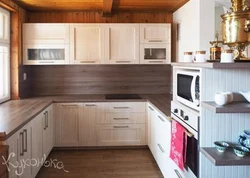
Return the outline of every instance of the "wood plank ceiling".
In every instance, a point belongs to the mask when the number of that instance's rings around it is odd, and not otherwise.
[[[83,11],[100,11],[104,13],[111,13],[111,11],[148,11],[164,11],[173,12],[190,0],[13,0],[18,4],[28,10],[33,11],[74,11],[78,10]]]

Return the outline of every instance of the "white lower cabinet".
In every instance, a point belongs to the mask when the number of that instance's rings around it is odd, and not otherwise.
[[[20,129],[13,135],[4,142],[4,144],[9,145],[9,154],[10,162],[9,166],[10,170],[9,174],[9,178],[35,178],[35,177],[49,153],[53,147],[53,120],[52,107],[51,105]],[[23,164],[25,162],[29,164],[24,167],[20,165],[22,161]],[[15,166],[19,166],[18,169],[14,168]],[[47,131],[50,133],[44,133]],[[46,130],[45,132],[45,128],[46,126]]]
[[[60,147],[64,147],[79,146],[80,142],[79,128],[79,124],[80,112],[81,104],[77,103],[57,103],[56,106],[55,125],[56,125],[55,130],[56,135],[55,136],[55,146]]]
[[[9,178],[30,178],[32,177],[31,172],[31,166],[21,166],[21,163],[23,163],[30,160],[32,151],[31,148],[31,124],[29,123],[26,125],[8,139],[4,144],[9,145],[9,166],[10,170],[9,174]]]
[[[164,116],[155,109],[152,105],[148,104],[148,123],[150,123],[150,128],[148,125],[148,136],[151,138],[148,138],[148,145],[160,169],[164,176],[164,177],[168,177],[168,173],[171,169],[169,165],[170,164],[169,160],[171,136],[171,119],[168,117]]]
[[[98,125],[97,128],[97,133],[98,141],[97,139],[98,146],[123,146],[128,145],[126,146],[141,145],[145,145],[145,124],[109,124],[107,125]]]

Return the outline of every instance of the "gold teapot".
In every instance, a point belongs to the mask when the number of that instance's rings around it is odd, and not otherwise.
[[[234,58],[238,60],[245,60],[247,59],[245,55],[244,56],[244,52],[246,48],[250,43],[250,14],[249,1],[247,5],[245,1],[246,0],[231,0],[232,4],[231,11],[221,16],[222,18],[222,36],[223,44],[227,45],[235,50],[234,53],[235,53],[235,57]]]

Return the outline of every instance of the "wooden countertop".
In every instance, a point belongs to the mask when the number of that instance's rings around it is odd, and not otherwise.
[[[227,63],[211,62],[204,62],[200,63],[198,62],[194,63],[190,62],[177,62],[175,63],[171,63],[172,66],[189,67],[205,68],[222,69],[250,69],[250,63],[248,62],[243,62]]]
[[[164,94],[160,95],[148,94],[139,95],[143,98],[141,99],[131,99],[133,100],[128,99],[122,100],[106,100],[104,95],[75,95],[57,96],[35,97],[30,98],[21,100],[12,100],[2,104],[0,104],[0,141],[4,141],[7,139],[22,127],[35,117],[53,102],[57,103],[62,102],[137,102],[148,101],[160,110],[164,114],[167,116],[170,116],[170,103],[172,99],[171,95]]]

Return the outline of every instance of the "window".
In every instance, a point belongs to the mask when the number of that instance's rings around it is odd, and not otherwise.
[[[0,8],[0,103],[6,101],[10,99],[10,59],[9,55],[10,51],[10,14],[7,10]]]

